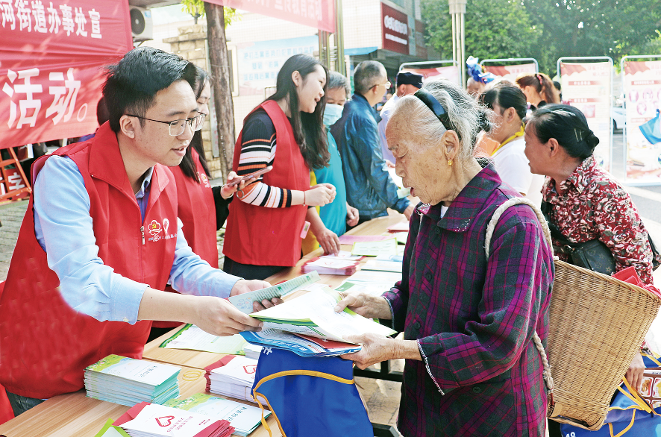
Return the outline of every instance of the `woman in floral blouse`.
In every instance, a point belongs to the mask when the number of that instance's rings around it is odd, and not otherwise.
[[[430,81],[413,95],[401,98],[387,126],[387,143],[396,159],[396,171],[412,194],[422,199],[410,221],[410,231],[404,254],[402,280],[380,298],[363,293],[348,294],[336,307],[338,311],[348,306],[364,316],[391,320],[393,328],[404,333],[404,340],[365,335],[354,338],[363,346],[360,352],[343,356],[362,368],[384,360],[406,358],[398,422],[399,431],[406,436],[541,436],[545,433],[547,401],[540,354],[531,340],[535,331],[544,342],[548,333],[548,312],[554,271],[551,248],[544,238],[537,216],[528,205],[517,205],[507,209],[495,227],[488,257],[485,252],[486,228],[496,208],[519,193],[501,181],[492,163],[482,168],[473,156],[477,131],[486,126],[484,110],[462,90],[447,80]]]
[[[525,131],[526,153],[532,173],[549,176],[542,190],[543,201],[550,203],[549,219],[568,241],[580,244],[597,238],[609,248],[614,258],[616,272],[632,265],[644,283],[653,284],[652,252],[645,227],[628,193],[606,172],[598,167],[592,152],[600,141],[589,128],[585,117],[581,111],[571,106],[558,104],[546,106],[537,110],[527,124]],[[644,366],[641,355],[637,353],[626,374],[627,380],[636,388],[640,388]],[[562,260],[569,261],[568,255],[557,253]],[[554,246],[563,244],[553,239]]]

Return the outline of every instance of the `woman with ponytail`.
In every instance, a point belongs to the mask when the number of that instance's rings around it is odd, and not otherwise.
[[[275,94],[259,105],[245,118],[243,129],[235,145],[233,168],[240,177],[268,167],[272,169],[237,193],[238,200],[231,203],[224,246],[225,261],[223,271],[246,278],[263,279],[297,263],[301,256],[301,242],[309,227],[327,254],[339,252],[338,236],[324,226],[314,206],[323,206],[333,201],[337,190],[331,184],[320,184],[310,187],[310,169],[325,167],[330,159],[323,122],[327,74],[326,68],[310,55],[297,54],[285,61],[277,77]]]
[[[516,83],[525,94],[529,107],[533,111],[547,104],[560,103],[559,93],[554,86],[552,81],[549,76],[543,73],[527,73],[517,76]]]

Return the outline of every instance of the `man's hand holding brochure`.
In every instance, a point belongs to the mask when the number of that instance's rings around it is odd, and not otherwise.
[[[331,356],[359,351],[360,347],[350,341],[351,337],[366,334],[372,334],[384,337],[397,333],[391,329],[362,316],[347,308],[336,313],[335,308],[343,297],[339,292],[328,287],[320,287],[316,284],[312,291],[274,307],[250,314],[250,316],[264,322],[262,332],[246,332],[240,333],[247,341],[264,346],[278,347],[290,350],[302,356]]]

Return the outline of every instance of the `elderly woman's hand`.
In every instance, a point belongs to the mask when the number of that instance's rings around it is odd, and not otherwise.
[[[335,307],[335,312],[342,312],[346,307],[365,317],[370,318],[391,319],[390,307],[385,298],[371,295],[361,291],[346,294],[346,295],[341,294],[343,298]]]
[[[383,337],[376,334],[364,334],[359,336],[349,336],[345,339],[351,342],[359,344],[363,347],[359,352],[341,355],[341,358],[354,361],[360,369],[364,369],[374,364],[391,359],[407,359],[422,360],[416,341],[412,340],[400,340],[387,337]]]
[[[633,359],[631,364],[625,375],[627,380],[630,384],[636,391],[640,391],[642,383],[643,377],[643,373],[645,369],[645,365],[641,353],[637,352]]]

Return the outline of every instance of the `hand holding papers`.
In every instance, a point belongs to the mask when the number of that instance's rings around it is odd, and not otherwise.
[[[270,299],[283,296],[305,285],[315,282],[319,280],[319,276],[317,272],[311,272],[280,284],[254,291],[230,297],[229,300],[235,307],[246,314],[250,314],[253,310],[253,302],[258,302],[266,299]]]
[[[323,343],[316,342],[316,348],[322,345],[324,350],[316,351],[312,339],[306,339],[305,336],[336,342],[347,343],[346,337],[368,333],[373,333],[385,337],[394,334],[393,330],[363,317],[348,309],[340,312],[335,312],[335,307],[342,298],[337,291],[329,289],[315,290],[277,306],[250,315],[264,323],[263,331],[258,333],[248,332],[241,333],[249,342],[268,346],[278,347],[290,350],[302,356],[313,355],[335,355],[356,349],[354,345],[348,344],[344,345],[330,344],[326,347]],[[342,350],[336,350],[333,354],[333,348]]]

